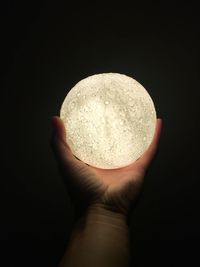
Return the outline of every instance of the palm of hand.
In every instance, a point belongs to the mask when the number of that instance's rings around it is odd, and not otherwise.
[[[89,198],[91,202],[102,204],[110,207],[115,210],[125,213],[131,203],[138,195],[141,189],[145,172],[153,157],[156,151],[159,139],[161,128],[161,120],[157,119],[157,125],[154,138],[152,143],[142,157],[130,165],[122,168],[109,170],[101,169],[90,166],[79,160],[74,157],[68,145],[65,141],[66,137],[65,129],[62,121],[59,117],[54,117],[53,122],[54,127],[56,130],[53,141],[53,147],[59,162],[66,171],[71,174],[71,179],[68,181],[73,183],[76,191],[76,188]]]
[[[111,207],[114,204],[116,210],[123,212],[127,209],[130,203],[139,193],[142,185],[145,170],[136,162],[126,167],[118,169],[106,170],[93,167],[89,166],[82,162],[77,160],[75,165],[71,172],[73,179],[76,185],[75,187],[79,187],[84,194],[90,197],[91,202],[97,203]]]
[[[137,161],[128,166],[118,169],[108,170],[100,169],[90,166],[85,166],[88,170],[87,169],[88,175],[88,181],[90,185],[89,189],[93,183],[94,188],[98,188],[100,195],[97,201],[105,205],[110,206],[114,204],[116,210],[123,212],[127,212],[126,211],[129,207],[130,203],[137,197],[140,192],[143,182],[145,170],[141,167]],[[99,185],[99,187],[96,186]]]

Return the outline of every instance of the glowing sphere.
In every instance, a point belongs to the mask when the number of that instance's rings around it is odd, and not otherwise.
[[[132,163],[136,160],[143,154],[150,144],[153,138],[156,124],[156,113],[153,102],[150,96],[142,85],[132,78],[122,74],[114,73],[104,73],[90,76],[77,83],[68,93],[62,105],[61,109],[60,116],[64,123],[67,133],[67,141],[74,155],[79,159],[87,164],[98,168],[107,169],[112,169],[124,167]]]

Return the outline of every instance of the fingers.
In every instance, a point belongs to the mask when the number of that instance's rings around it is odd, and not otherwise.
[[[58,136],[59,136],[59,138],[65,141],[66,139],[66,132],[63,122],[60,118],[61,117],[56,116],[53,116],[52,119],[52,124],[54,133]]]
[[[78,163],[80,165],[82,162],[75,158],[69,146],[66,141],[66,132],[65,127],[62,120],[59,117],[56,116],[52,117],[52,121],[53,133],[51,142],[52,148],[58,161],[59,164],[60,162],[62,166],[66,167],[70,170],[71,169],[75,169],[73,168],[77,166]]]
[[[152,142],[149,147],[143,155],[138,159],[137,164],[141,165],[146,171],[147,168],[150,164],[157,150],[159,142],[162,126],[162,119],[157,119],[156,127],[154,135]]]
[[[53,133],[52,140],[51,144],[58,161],[60,163],[64,166],[67,167],[72,170],[86,166],[83,162],[77,159],[73,154],[69,146],[66,141],[66,132],[65,127],[62,120],[59,117],[55,116],[52,119]],[[142,167],[143,170],[146,170],[150,164],[157,150],[158,145],[160,137],[162,125],[162,121],[161,119],[157,119],[156,127],[154,137],[152,142],[149,147],[146,151],[134,164],[135,166]]]

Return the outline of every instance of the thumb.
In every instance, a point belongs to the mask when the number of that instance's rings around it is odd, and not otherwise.
[[[52,135],[51,144],[52,148],[58,162],[61,166],[66,168],[70,171],[74,171],[83,167],[85,164],[81,161],[76,158],[75,157],[66,141],[66,132],[65,127],[62,120],[57,116],[53,116],[52,119],[52,123],[53,131]]]

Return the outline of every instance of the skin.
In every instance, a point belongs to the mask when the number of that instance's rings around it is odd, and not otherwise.
[[[107,170],[97,168],[90,166],[79,160],[73,155],[66,141],[66,131],[63,123],[60,118],[56,116],[52,118],[53,133],[52,138],[52,147],[72,201],[75,207],[76,216],[76,220],[69,244],[59,266],[61,267],[98,266],[120,267],[128,266],[129,258],[129,243],[127,218],[130,212],[131,208],[136,202],[141,191],[145,174],[157,150],[162,126],[162,120],[157,118],[156,128],[153,140],[151,144],[144,154],[136,161],[130,165],[119,169]]]

